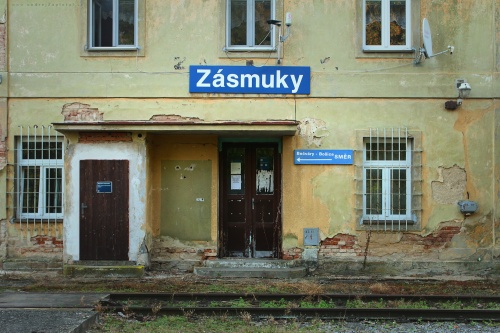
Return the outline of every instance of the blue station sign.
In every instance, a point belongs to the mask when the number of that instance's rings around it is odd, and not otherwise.
[[[194,66],[190,66],[189,79],[189,93],[220,93],[243,94],[310,94],[310,67],[292,66],[264,66],[260,67],[248,66]]]
[[[342,164],[346,165],[353,164],[353,150],[324,150],[313,149],[309,150],[294,150],[294,164]]]

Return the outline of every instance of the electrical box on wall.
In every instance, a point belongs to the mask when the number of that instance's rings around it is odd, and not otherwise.
[[[463,200],[458,202],[458,205],[462,214],[469,215],[476,212],[478,208],[478,204],[476,202],[467,200]]]
[[[307,246],[318,246],[319,244],[319,228],[304,228],[304,245]]]

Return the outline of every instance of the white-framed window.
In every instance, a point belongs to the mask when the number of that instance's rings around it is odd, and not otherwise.
[[[412,130],[402,127],[393,128],[375,128],[356,131],[356,148],[354,152],[355,178],[355,202],[356,218],[360,220],[357,228],[361,229],[390,231],[419,230],[422,211],[422,134],[419,130]]]
[[[16,168],[17,218],[21,220],[30,219],[63,219],[63,191],[64,187],[63,168],[63,137],[39,136],[28,135],[19,137],[16,144]]]
[[[275,49],[275,45],[274,26],[266,22],[275,18],[275,0],[226,0],[226,43],[225,50],[230,51],[271,51]]]
[[[411,0],[363,0],[363,51],[408,51],[412,50],[411,41],[412,32],[411,17]]]
[[[364,202],[363,205],[363,220],[369,220],[383,221],[390,220],[411,220],[411,153],[412,147],[411,140],[406,138],[402,139],[398,137],[370,138],[365,139],[364,150],[363,173],[364,178],[363,183]]]
[[[88,50],[101,51],[130,50],[134,50],[138,49],[138,0],[88,0]]]

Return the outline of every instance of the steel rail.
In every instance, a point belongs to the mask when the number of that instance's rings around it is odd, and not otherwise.
[[[416,295],[394,294],[290,294],[232,293],[111,293],[108,298],[111,301],[145,300],[170,301],[227,301],[240,299],[251,301],[279,301],[282,299],[286,301],[313,300],[329,300],[344,301],[351,300],[374,301],[385,300],[383,301],[395,300],[416,301],[423,300],[435,302],[456,301],[471,302],[469,301],[486,302],[496,302],[500,304],[500,296],[472,295]]]
[[[376,301],[388,301],[395,300],[437,302],[436,304],[449,301],[469,303],[473,301],[477,302],[500,303],[500,297],[490,296],[460,295],[456,296],[442,295],[370,295],[324,294],[318,295],[296,294],[265,294],[181,293],[177,294],[153,293],[144,294],[128,293],[114,293],[101,302],[101,311],[121,312],[130,315],[135,314],[150,315],[207,316],[245,316],[249,315],[256,319],[271,318],[279,319],[288,318],[297,318],[304,320],[316,318],[354,321],[367,319],[376,320],[415,321],[421,320],[430,321],[500,321],[500,310],[480,309],[401,308],[380,307],[374,308],[367,304],[367,308],[350,308],[340,304],[349,300]],[[255,306],[233,307],[221,306],[198,306],[202,304],[208,304],[219,301],[236,301],[240,299],[251,304],[257,304],[261,301],[283,301],[290,302],[289,306],[279,307],[263,307]],[[330,300],[332,307],[300,307],[293,301],[303,301],[306,300]],[[131,301],[144,302],[153,305],[143,306],[131,305]],[[197,302],[195,306],[182,304],[175,306],[175,302],[186,302]],[[161,301],[174,303],[174,305],[162,306]],[[126,301],[126,304],[120,304],[119,301]]]
[[[100,309],[103,311],[120,312],[129,314],[156,315],[201,316],[238,316],[249,315],[258,319],[269,318],[281,319],[290,318],[297,318],[307,320],[316,318],[323,319],[340,319],[348,321],[371,320],[395,320],[400,322],[409,321],[459,321],[463,322],[472,321],[500,321],[500,310],[468,310],[460,309],[456,310],[442,309],[408,309],[386,308],[347,308],[343,307],[335,308],[273,308],[251,307],[169,307],[163,308],[153,311],[152,307],[136,307],[106,306]]]

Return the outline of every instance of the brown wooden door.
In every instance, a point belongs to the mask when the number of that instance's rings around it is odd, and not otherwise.
[[[128,260],[129,242],[129,162],[125,160],[81,160],[80,165],[80,260]]]
[[[221,202],[220,206],[219,253],[221,257],[276,258],[280,257],[281,245],[281,159],[276,143],[224,143],[220,158],[220,180]]]

